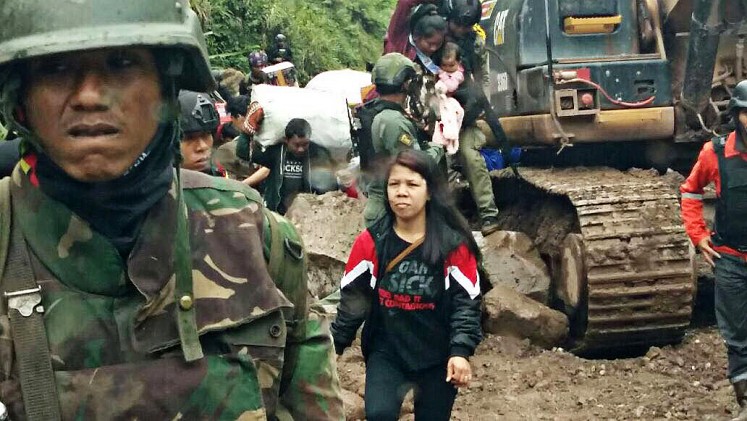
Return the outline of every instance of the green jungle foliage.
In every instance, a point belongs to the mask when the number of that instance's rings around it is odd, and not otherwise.
[[[396,0],[191,0],[191,5],[200,17],[206,35],[212,66],[219,68],[234,67],[244,72],[248,71],[246,56],[252,50],[268,47],[277,33],[282,33],[287,36],[294,55],[294,63],[299,72],[299,79],[303,83],[321,71],[345,68],[364,70],[367,62],[374,62],[381,54],[384,35]]]

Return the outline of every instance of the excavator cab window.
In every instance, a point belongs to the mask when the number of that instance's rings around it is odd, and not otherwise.
[[[607,34],[612,33],[618,27],[622,20],[618,7],[618,0],[558,0],[559,14],[564,32],[570,35]]]

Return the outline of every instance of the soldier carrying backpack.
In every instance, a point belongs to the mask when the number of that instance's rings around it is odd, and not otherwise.
[[[367,189],[368,198],[364,212],[365,221],[368,226],[385,213],[386,191],[383,176],[378,173],[383,163],[403,149],[423,149],[438,163],[444,155],[443,147],[435,144],[422,144],[418,139],[417,130],[413,121],[406,116],[403,106],[407,96],[407,87],[416,74],[413,62],[398,52],[383,55],[376,63],[372,72],[372,78],[380,97],[364,104],[360,109],[358,115],[361,121],[361,127],[357,133],[359,151],[361,159],[361,168],[370,180]]]

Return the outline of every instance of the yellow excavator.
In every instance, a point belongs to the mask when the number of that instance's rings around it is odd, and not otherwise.
[[[485,30],[490,82],[486,92],[512,144],[525,149],[520,178],[507,173],[492,179],[504,228],[529,234],[549,265],[553,280],[551,305],[569,315],[574,350],[585,351],[640,345],[661,345],[679,341],[690,323],[696,286],[693,250],[680,220],[676,184],[661,175],[668,167],[687,173],[704,141],[730,130],[726,108],[733,86],[747,75],[744,64],[747,0],[484,0],[481,27]],[[658,170],[634,170],[630,168],[653,168]]]

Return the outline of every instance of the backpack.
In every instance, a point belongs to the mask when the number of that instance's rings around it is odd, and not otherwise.
[[[362,171],[370,171],[376,156],[376,152],[373,145],[372,132],[372,127],[374,119],[379,113],[385,110],[396,110],[404,113],[403,108],[398,104],[376,98],[357,107],[355,110],[358,122],[354,127],[353,134],[354,146],[357,151],[360,158],[360,166]]]

